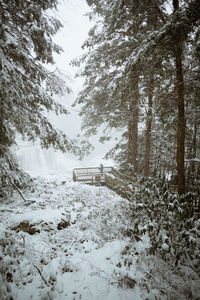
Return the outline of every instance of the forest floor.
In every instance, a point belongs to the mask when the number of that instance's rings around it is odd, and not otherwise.
[[[142,241],[132,243],[130,237],[125,237],[127,228],[130,221],[129,202],[104,187],[89,186],[68,181],[45,180],[37,178],[34,182],[34,187],[23,196],[28,200],[24,201],[17,193],[9,200],[0,203],[0,235],[1,245],[0,260],[1,274],[6,276],[6,282],[0,277],[0,299],[9,299],[9,294],[14,300],[67,299],[82,299],[86,300],[107,299],[145,299],[148,293],[140,288],[140,283],[143,276],[137,264],[138,257],[142,255],[148,245],[148,237],[144,236]]]
[[[161,263],[153,257],[149,257],[145,254],[149,244],[148,235],[144,235],[141,240],[136,241],[130,234],[128,230],[131,220],[130,202],[122,198],[105,187],[91,186],[72,182],[71,180],[46,179],[36,178],[32,189],[24,194],[26,201],[21,198],[19,194],[14,194],[12,198],[0,202],[0,300],[8,299],[19,300],[43,300],[47,299],[58,300],[109,300],[170,299],[167,294],[161,293],[159,278],[165,274],[157,274],[157,279],[151,272],[152,268]],[[167,269],[167,265],[163,265],[163,268]],[[154,281],[153,288],[150,281]],[[168,284],[165,281],[163,286]]]

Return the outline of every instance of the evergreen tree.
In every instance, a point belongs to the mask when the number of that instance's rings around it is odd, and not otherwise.
[[[79,97],[78,102],[83,104],[83,109],[81,114],[83,117],[83,129],[87,130],[86,133],[91,134],[96,134],[98,127],[104,123],[108,129],[117,127],[124,128],[128,142],[128,151],[127,162],[131,164],[135,172],[137,169],[137,148],[139,113],[139,86],[146,66],[142,62],[134,66],[129,74],[125,71],[129,63],[129,59],[132,53],[135,49],[139,48],[143,40],[148,29],[146,22],[148,12],[149,16],[155,8],[154,5],[149,6],[146,1],[142,5],[137,1],[108,1],[104,2],[94,1],[87,1],[92,8],[91,19],[95,15],[100,16],[94,28],[90,31],[88,39],[83,46],[89,50],[80,60],[74,62],[77,66],[84,62],[85,68],[78,74],[86,77],[85,87]],[[106,137],[101,139],[106,141]]]
[[[67,110],[61,105],[55,101],[55,94],[64,94],[69,91],[63,79],[54,72],[51,72],[44,66],[48,64],[54,64],[53,53],[61,53],[61,48],[53,42],[52,38],[57,32],[62,25],[52,14],[51,10],[56,9],[58,0],[9,0],[0,0],[0,70],[1,74],[0,81],[0,159],[1,169],[10,170],[10,162],[9,147],[15,143],[16,135],[20,134],[32,141],[40,139],[42,146],[46,148],[52,146],[56,149],[64,151],[73,151],[78,152],[73,141],[69,140],[64,133],[53,128],[47,117],[47,111],[53,111],[57,114],[63,113],[68,114]]]
[[[42,146],[48,147],[51,145],[64,150],[73,148],[71,142],[66,139],[65,135],[55,130],[45,116],[44,111],[54,110],[57,113],[67,113],[66,109],[59,104],[55,102],[53,96],[57,93],[63,93],[67,90],[64,81],[55,74],[48,71],[44,66],[45,63],[54,63],[53,58],[53,52],[60,53],[60,47],[53,43],[52,37],[57,31],[61,27],[61,23],[52,16],[48,14],[48,10],[56,7],[58,1],[4,1],[0,1],[1,21],[1,47],[0,51],[1,63],[1,96],[0,101],[1,117],[0,121],[1,125],[1,144],[9,146],[15,141],[15,133],[20,133],[24,136],[28,136],[30,140],[41,139]]]
[[[186,91],[184,87],[183,73],[185,77],[187,72],[185,68],[189,46],[193,44],[193,51],[199,59],[199,32],[200,4],[198,0],[188,1],[181,1],[181,6],[177,0],[171,1],[171,12],[168,1],[120,1],[100,1],[92,0],[88,2],[92,9],[94,14],[99,17],[98,21],[85,44],[89,51],[79,63],[84,61],[85,67],[81,75],[86,77],[85,87],[78,101],[84,104],[82,113],[85,117],[83,123],[85,128],[89,128],[88,132],[95,134],[98,126],[105,122],[110,127],[117,127],[126,128],[123,137],[129,140],[126,151],[128,160],[133,162],[133,149],[133,139],[134,128],[131,124],[139,119],[134,115],[134,122],[131,121],[130,109],[133,105],[132,96],[137,89],[139,97],[137,103],[140,114],[144,112],[143,106],[150,102],[146,117],[146,151],[143,155],[145,175],[149,174],[150,162],[156,156],[150,148],[152,138],[157,149],[163,149],[160,155],[164,169],[169,171],[168,162],[172,169],[175,164],[167,157],[174,158],[174,145],[178,146],[176,156],[178,185],[179,195],[185,192],[184,148],[185,144],[185,115],[184,117]],[[151,128],[157,128],[160,127],[159,140],[155,143],[156,132],[152,132]],[[170,95],[170,106],[165,101],[166,95]],[[169,120],[163,118],[162,114],[169,115]],[[165,131],[174,125],[171,133]],[[118,152],[120,145],[116,144],[116,151]],[[193,70],[192,76],[197,77]],[[152,112],[157,113],[153,118]],[[141,136],[140,141],[145,140]],[[150,160],[150,153],[153,154]],[[151,123],[155,119],[155,124]],[[196,46],[194,44],[196,38]],[[138,151],[134,151],[139,155]]]
[[[178,190],[180,195],[185,192],[185,169],[184,165],[185,147],[185,115],[184,117],[185,103],[184,99],[185,97],[183,71],[185,48],[187,48],[188,38],[189,34],[192,33],[198,32],[200,16],[200,2],[195,0],[187,3],[184,1],[180,2],[183,6],[179,7],[179,1],[174,0],[172,4],[173,8],[173,12],[168,18],[168,22],[158,30],[155,30],[148,35],[147,39],[143,41],[143,43],[139,49],[132,53],[132,57],[130,58],[129,73],[136,64],[147,54],[155,52],[155,49],[165,47],[164,56],[167,51],[175,61],[175,65],[174,69],[176,76],[175,84],[177,93],[177,101],[174,102],[178,110],[177,121],[177,153],[176,157],[177,163],[177,176]]]

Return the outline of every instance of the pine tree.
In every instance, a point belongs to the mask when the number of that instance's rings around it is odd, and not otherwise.
[[[127,132],[128,146],[128,152],[127,161],[136,172],[137,168],[138,138],[139,108],[139,86],[143,73],[146,68],[142,61],[133,67],[130,72],[126,72],[126,68],[129,64],[129,59],[133,51],[139,48],[143,40],[148,29],[147,25],[145,25],[147,12],[151,15],[152,9],[148,6],[146,2],[141,4],[137,1],[122,1],[108,1],[104,2],[94,1],[87,1],[92,8],[91,19],[95,15],[100,16],[97,23],[89,33],[89,37],[83,47],[88,49],[88,53],[84,55],[79,61],[73,62],[77,65],[84,63],[85,66],[80,74],[86,78],[85,87],[79,97],[78,102],[84,105],[81,115],[83,116],[83,128],[89,134],[96,134],[98,127],[104,123],[109,128],[121,127]],[[106,141],[106,137],[101,139]]]
[[[139,89],[138,84],[139,86],[138,80],[138,76],[134,81],[134,87],[132,99],[130,99],[130,103],[129,106],[130,112],[128,126],[128,162],[132,167],[135,174],[137,173],[137,168],[138,148],[138,134],[139,114],[139,107],[138,109],[139,101]]]
[[[140,48],[135,50],[130,58],[130,62],[128,68],[130,73],[133,67],[139,63],[142,58],[158,49],[163,49],[164,56],[168,53],[175,61],[174,73],[176,74],[175,84],[177,92],[177,101],[174,102],[178,110],[177,121],[178,123],[177,128],[177,167],[178,189],[180,195],[185,192],[185,180],[184,157],[185,133],[184,100],[185,94],[184,89],[183,66],[185,50],[187,47],[188,37],[192,32],[196,37],[196,31],[199,32],[200,6],[199,1],[195,0],[188,3],[182,0],[182,6],[179,8],[179,1],[174,0],[173,5],[174,10],[170,16],[169,14],[168,21],[164,25],[157,30],[151,31],[147,37],[143,42]]]
[[[179,27],[177,30],[175,40],[176,38],[176,43],[174,46],[175,65],[176,69],[176,83],[177,93],[178,115],[178,120],[177,141],[177,165],[178,187],[178,191],[180,195],[185,193],[185,170],[184,172],[185,166],[185,111],[184,89],[183,66],[183,28]],[[179,8],[179,0],[173,0],[173,5],[174,13],[176,14]],[[179,22],[179,16],[177,16],[177,22]]]
[[[174,165],[174,144],[178,145],[176,157],[177,165],[178,188],[180,196],[185,190],[184,183],[185,172],[184,168],[185,122],[184,112],[185,106],[184,98],[189,97],[185,92],[183,73],[186,77],[188,71],[185,67],[189,48],[193,43],[193,56],[199,57],[199,30],[200,8],[199,1],[195,0],[187,2],[182,0],[180,8],[177,0],[172,1],[170,11],[168,1],[111,1],[107,2],[92,0],[88,4],[93,8],[93,13],[100,17],[99,23],[90,34],[89,38],[85,45],[91,53],[86,54],[83,59],[86,65],[82,75],[87,77],[85,89],[80,97],[80,102],[85,104],[82,114],[89,112],[84,120],[84,126],[89,128],[90,133],[95,133],[94,127],[101,125],[105,121],[109,127],[118,126],[128,128],[128,132],[125,131],[123,137],[129,139],[127,144],[128,152],[127,158],[133,163],[133,118],[124,117],[133,105],[132,97],[135,87],[139,86],[138,97],[139,112],[143,112],[142,104],[146,105],[149,98],[149,107],[146,119],[146,135],[145,174],[149,175],[150,161],[155,158],[155,154],[150,149],[152,139],[157,149],[162,149],[159,156],[162,162],[163,169],[172,174],[173,170],[169,171]],[[94,118],[104,108],[106,109],[107,116]],[[192,77],[197,78],[197,69],[192,72]],[[155,124],[152,123],[152,104],[154,113]],[[192,120],[187,119],[189,128]],[[116,144],[116,152],[121,145]],[[155,131],[159,127],[159,136]],[[155,136],[159,138],[155,144]],[[94,120],[88,122],[88,117]],[[147,82],[152,82],[148,87]],[[165,101],[170,100],[170,105]],[[169,117],[164,119],[164,114]],[[97,114],[93,114],[95,108]],[[154,133],[150,130],[154,128]],[[150,153],[153,154],[150,159]],[[149,91],[148,95],[145,90]]]
[[[1,167],[9,171],[9,147],[15,143],[16,135],[20,134],[32,141],[40,139],[42,146],[46,148],[52,146],[56,149],[64,151],[77,151],[73,141],[69,140],[64,133],[53,128],[47,117],[47,111],[53,111],[57,114],[61,113],[68,114],[67,110],[61,105],[55,101],[55,94],[64,94],[69,91],[64,80],[54,72],[49,71],[46,66],[49,64],[54,64],[53,53],[60,53],[62,49],[53,42],[52,38],[57,32],[62,25],[52,14],[52,9],[56,9],[57,5],[57,0],[34,1],[26,0],[0,0],[0,70],[1,74],[0,81],[0,151]]]

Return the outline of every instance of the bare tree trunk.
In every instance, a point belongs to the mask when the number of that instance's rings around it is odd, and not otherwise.
[[[177,33],[177,38],[175,42],[176,42],[174,47],[175,53],[176,76],[177,99],[178,109],[178,119],[177,142],[177,173],[178,187],[178,191],[179,195],[181,195],[185,193],[185,169],[184,165],[185,157],[185,113],[184,108],[185,110],[184,99],[184,82],[183,78],[182,59],[183,48],[182,43],[182,31],[180,28]],[[175,12],[179,9],[179,0],[173,0],[174,13]]]
[[[146,121],[146,127],[145,144],[146,148],[145,153],[145,158],[144,171],[144,175],[145,177],[149,176],[150,170],[150,162],[151,144],[151,137],[152,119],[152,113],[153,95],[153,82],[152,77],[149,81],[148,85],[148,107]]]
[[[196,158],[196,148],[197,134],[198,126],[197,121],[195,121],[193,135],[193,139],[192,139],[188,156],[188,160]],[[195,167],[195,163],[194,161],[190,162],[189,160],[189,163],[187,171],[187,181],[186,190],[189,191],[190,189],[191,184],[193,184],[194,179]]]
[[[131,99],[129,108],[130,112],[128,127],[128,161],[131,165],[135,174],[137,171],[137,159],[138,139],[138,106],[139,94],[138,81],[138,77],[135,81],[134,91],[132,99]]]
[[[3,34],[3,30],[2,25],[3,27],[2,13],[2,6],[0,2],[0,38],[2,38]]]

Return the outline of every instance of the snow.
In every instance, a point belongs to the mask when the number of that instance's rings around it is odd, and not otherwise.
[[[133,234],[129,236],[131,231],[138,220],[133,218],[132,211],[133,206],[131,202],[121,197],[106,187],[82,184],[72,181],[67,171],[52,171],[44,178],[40,177],[35,178],[32,187],[24,193],[25,201],[16,193],[9,199],[1,199],[0,207],[0,299],[31,300],[42,300],[46,299],[57,300],[91,300],[106,299],[113,300],[168,299],[188,299],[187,290],[192,290],[192,295],[200,295],[199,282],[194,271],[189,265],[180,264],[177,270],[158,255],[150,255],[148,249],[152,248],[147,231],[155,226],[154,221],[150,222],[146,225],[139,224],[140,229],[145,228],[146,234],[141,236],[141,240]],[[158,236],[162,241],[162,251],[166,256],[171,252],[165,229]],[[189,242],[195,245],[195,239],[187,231]]]
[[[129,226],[130,220],[129,202],[105,187],[98,187],[75,183],[62,174],[53,174],[46,179],[38,178],[34,180],[34,188],[24,195],[27,201],[23,201],[18,194],[14,194],[10,201],[0,203],[0,216],[1,220],[0,231],[0,240],[6,238],[14,243],[9,245],[9,252],[5,253],[0,243],[0,256],[4,257],[3,262],[13,276],[13,280],[10,284],[12,294],[15,300],[64,299],[72,299],[94,300],[103,299],[107,300],[146,299],[145,291],[141,289],[140,284],[141,278],[145,275],[138,271],[137,264],[138,254],[134,256],[133,252],[144,253],[146,248],[149,247],[148,236],[143,236],[143,242],[133,242],[123,234]],[[39,231],[32,235],[16,228],[21,222],[28,222]],[[4,282],[0,288],[0,294],[5,295],[7,290]],[[61,223],[66,221],[66,227],[58,229]]]
[[[164,251],[168,251],[169,250],[169,246],[165,243],[162,244],[162,248]]]

